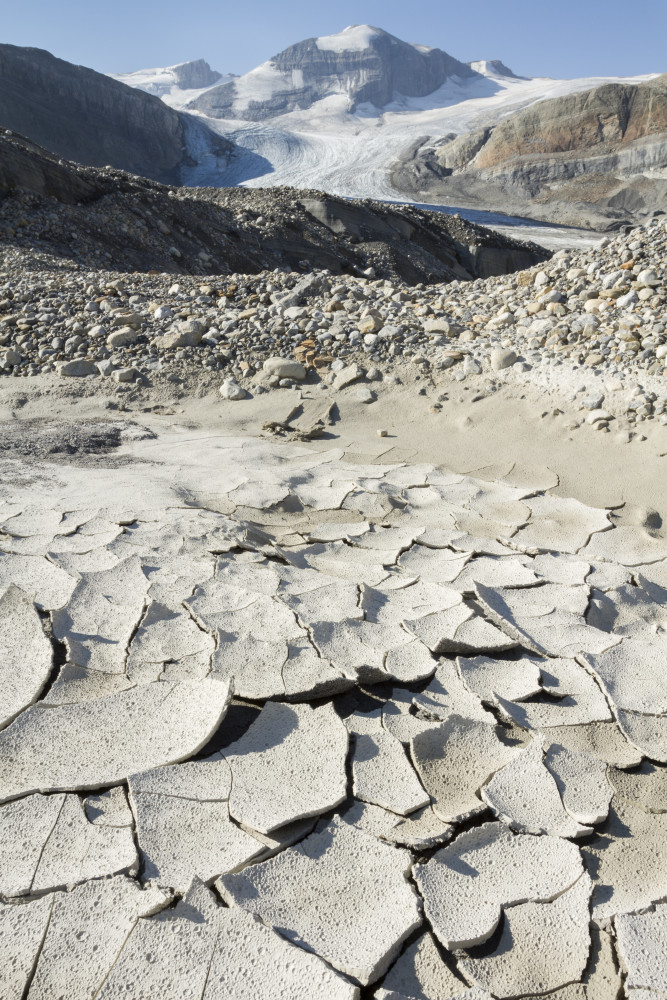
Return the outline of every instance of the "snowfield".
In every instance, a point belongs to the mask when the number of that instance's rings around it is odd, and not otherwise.
[[[346,92],[333,93],[311,107],[258,122],[241,119],[214,119],[192,110],[214,130],[234,142],[239,149],[226,166],[206,157],[186,174],[186,183],[195,186],[288,186],[320,189],[341,196],[406,202],[406,196],[391,183],[391,169],[397,158],[418,142],[438,141],[448,134],[460,135],[492,124],[539,101],[556,98],[612,82],[639,83],[652,78],[653,74],[628,78],[592,77],[564,80],[513,77],[503,73],[498,62],[482,61],[472,64],[480,75],[467,79],[450,77],[442,87],[426,97],[414,98],[396,93],[392,102],[380,109],[368,103],[354,108]],[[299,89],[303,84],[302,71],[280,72],[270,60],[247,74],[234,78],[237,90],[234,112],[242,116],[251,101],[266,101],[282,91]],[[116,77],[143,89],[166,87],[161,98],[174,107],[182,108],[205,91],[166,90],[168,70],[152,70]],[[489,213],[461,211],[464,216],[496,226],[499,221],[517,234],[517,224],[550,246],[561,246],[566,233],[559,227],[535,226],[528,222]],[[317,39],[318,48],[327,51],[364,51],[375,28],[355,25],[338,34]],[[457,206],[437,206],[449,211],[458,211]],[[570,243],[574,229],[565,240]]]

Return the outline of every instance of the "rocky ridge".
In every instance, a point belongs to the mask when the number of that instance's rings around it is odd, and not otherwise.
[[[422,378],[436,386],[441,379],[487,383],[486,392],[501,378],[560,387],[569,400],[574,426],[583,419],[601,431],[614,427],[630,436],[645,419],[667,423],[667,329],[664,322],[667,231],[660,223],[606,241],[600,249],[575,252],[559,251],[550,262],[515,274],[482,280],[411,286],[376,276],[372,269],[359,276],[335,275],[326,269],[302,275],[279,269],[264,273],[199,276],[123,273],[76,264],[31,250],[4,248],[0,273],[0,371],[17,378],[52,372],[112,380],[125,393],[134,387],[171,382],[213,387],[224,379],[223,393],[233,399],[314,378],[338,389],[355,382],[385,383]]]
[[[473,69],[439,49],[408,44],[381,29],[367,26],[352,26],[341,33],[325,38],[310,38],[289,47],[252,72],[213,89],[193,100],[188,106],[216,118],[239,118],[261,121],[298,109],[304,109],[329,96],[343,94],[348,99],[348,110],[353,111],[361,104],[369,103],[381,108],[398,95],[420,97],[433,93],[450,77],[466,78],[476,75]],[[257,92],[256,81],[262,81],[261,96]]]
[[[90,69],[69,63],[39,49],[2,44],[0,48],[0,128],[14,130],[60,157],[99,167],[111,166],[168,183],[180,183],[183,166],[193,166],[192,149],[200,150],[198,154],[226,159],[234,146],[192,116],[176,112],[156,97]]]
[[[433,199],[527,215],[535,218],[604,229],[627,221],[667,213],[667,181],[662,174],[667,152],[667,74],[636,85],[611,83],[581,93],[539,102],[502,120],[499,124],[458,136],[422,140],[401,158],[392,175],[396,187],[424,200]]]
[[[18,246],[37,248],[70,259],[118,269],[153,270],[201,274],[255,271],[278,267],[302,270],[323,267],[335,272],[361,273],[372,265],[379,274],[413,283],[468,278],[514,270],[549,257],[542,248],[512,240],[455,217],[366,201],[348,201],[318,192],[276,188],[263,190],[167,187],[108,168],[102,171],[59,160],[18,135],[0,133],[0,192],[8,195],[0,204],[0,225],[5,241]]]

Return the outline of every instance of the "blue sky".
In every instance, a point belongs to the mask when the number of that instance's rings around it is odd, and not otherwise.
[[[301,0],[163,0],[159,5],[136,0],[18,0],[3,9],[1,40],[13,44],[45,48],[64,59],[106,72],[120,72],[175,63],[202,57],[221,72],[243,73],[293,43],[305,38],[336,32],[350,24],[371,23],[406,40],[439,47],[462,60],[501,58],[519,75],[565,77],[608,75],[625,76],[667,71],[667,0],[472,0],[429,0],[417,4],[404,0],[346,0],[323,4]]]

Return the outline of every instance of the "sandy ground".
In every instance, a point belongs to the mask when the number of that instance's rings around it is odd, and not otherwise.
[[[322,384],[279,390],[236,402],[222,400],[212,385],[193,392],[171,387],[134,389],[130,397],[117,395],[112,384],[45,376],[28,379],[0,380],[0,421],[8,421],[15,433],[18,421],[25,423],[26,436],[33,433],[34,421],[77,421],[89,419],[131,419],[153,430],[160,437],[162,459],[168,462],[170,440],[191,439],[193,449],[201,436],[259,436],[265,422],[282,418],[301,398],[336,402],[335,421],[323,437],[309,446],[321,451],[323,445],[341,447],[350,461],[429,462],[459,473],[471,473],[487,479],[507,478],[518,485],[535,482],[559,496],[576,498],[594,506],[618,507],[619,522],[643,524],[649,511],[657,511],[663,522],[667,522],[667,428],[651,421],[632,429],[620,419],[612,422],[610,432],[597,431],[585,423],[571,430],[576,413],[572,403],[547,390],[508,384],[489,394],[471,378],[463,385],[452,379],[441,380],[438,385],[414,383],[400,386],[372,384],[379,398],[366,406],[356,399],[359,385],[335,393]],[[141,460],[142,443],[123,446],[125,452]],[[650,529],[667,538],[666,528],[653,515]],[[120,401],[121,413],[108,407]]]

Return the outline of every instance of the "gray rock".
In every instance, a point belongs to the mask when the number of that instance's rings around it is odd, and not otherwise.
[[[62,363],[58,368],[59,375],[66,377],[82,377],[98,374],[98,370],[94,362],[84,359],[78,359]]]
[[[271,375],[275,375],[282,379],[293,379],[299,381],[306,379],[307,369],[298,361],[277,357],[272,357],[265,360],[263,367],[264,371]]]
[[[220,387],[219,391],[221,396],[225,399],[233,401],[237,401],[245,399],[247,396],[246,390],[241,387],[234,379],[227,379]]]
[[[338,372],[333,381],[333,386],[334,390],[340,390],[364,377],[365,373],[364,369],[356,364],[352,364]]]
[[[516,352],[512,349],[496,348],[491,352],[490,359],[491,368],[495,371],[499,371],[509,367],[516,363],[518,359]]]
[[[106,341],[107,345],[110,349],[114,349],[134,345],[138,339],[138,333],[134,327],[128,325],[123,326],[109,334]]]

